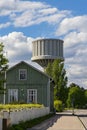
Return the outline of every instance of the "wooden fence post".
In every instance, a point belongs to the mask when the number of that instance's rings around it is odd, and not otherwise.
[[[8,128],[11,122],[10,123],[10,118],[7,119],[3,118],[2,125],[2,130],[8,130]]]

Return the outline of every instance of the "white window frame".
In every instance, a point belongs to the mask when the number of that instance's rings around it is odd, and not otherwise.
[[[27,89],[27,103],[37,103],[37,89]],[[33,93],[32,94],[32,92],[33,92]],[[32,98],[33,98],[33,99],[32,100]]]
[[[27,80],[27,69],[19,69],[19,80],[23,80]],[[24,71],[25,73],[25,78],[23,79],[21,79],[21,75],[20,77],[21,74],[21,71]]]
[[[18,89],[8,89],[8,100],[9,104],[10,102],[14,102],[18,101]],[[12,100],[12,98],[13,98],[13,99]]]

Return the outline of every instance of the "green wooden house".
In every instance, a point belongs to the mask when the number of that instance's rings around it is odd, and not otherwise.
[[[19,102],[30,103],[36,103],[43,104],[45,106],[52,108],[53,106],[53,89],[50,77],[49,77],[43,72],[35,68],[27,63],[23,61],[21,61],[21,62],[8,69],[6,73],[6,90],[5,99],[5,103]]]

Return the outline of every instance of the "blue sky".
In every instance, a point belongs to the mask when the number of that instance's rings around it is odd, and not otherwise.
[[[87,88],[87,59],[86,61],[87,53],[87,5],[87,1],[85,0],[34,0],[0,0],[0,42],[3,42],[5,46],[5,51],[7,52],[7,56],[9,60],[9,65],[13,65],[18,62],[22,60],[26,61],[37,67],[41,70],[40,66],[37,65],[33,63],[31,63],[32,49],[32,41],[39,38],[56,38],[63,39],[64,41],[64,48],[65,66],[69,80],[69,84],[73,82],[78,84],[82,86],[83,87]]]

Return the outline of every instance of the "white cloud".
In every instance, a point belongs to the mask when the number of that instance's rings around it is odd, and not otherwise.
[[[66,68],[69,79],[70,82],[74,82],[82,86],[87,88],[87,84],[84,84],[87,82],[85,82],[87,79],[87,59],[86,61],[87,53],[87,33],[85,32],[71,32],[67,34],[66,33],[64,40],[65,43],[64,44],[65,59],[65,63],[67,67]]]
[[[5,0],[0,0],[0,16],[6,16],[11,14],[11,11],[12,13],[15,9],[16,5],[16,0],[7,0],[9,1]]]
[[[39,14],[40,13],[43,15],[45,15],[57,13],[58,9],[57,11],[57,8],[46,8],[48,9],[43,9],[39,10]]]
[[[82,15],[84,16],[79,16],[68,18],[67,17],[64,19],[62,21],[59,26],[59,27],[56,32],[56,35],[63,35],[69,33],[71,30],[71,32],[75,30],[78,32],[87,32],[87,24],[86,26],[87,20],[87,15]]]
[[[31,45],[33,38],[29,37],[27,37],[21,32],[13,32],[11,33],[10,33],[7,35],[0,37],[0,42],[3,42],[5,46],[5,51],[7,52],[7,56],[11,64],[13,64],[13,61],[15,63],[17,61],[26,60],[30,60],[31,56],[32,48],[32,43]]]
[[[67,48],[71,47],[69,48],[74,47],[78,45],[82,47],[82,44],[84,46],[86,44],[87,40],[87,33],[85,32],[70,32],[69,34],[65,35],[64,40],[64,47]]]
[[[7,52],[7,57],[9,61],[9,66],[12,66],[16,64],[21,61],[24,61],[43,71],[43,68],[41,66],[34,62],[31,62],[32,50],[32,41],[36,39],[40,39],[40,37],[35,38],[35,39],[31,37],[27,37],[21,32],[14,32],[10,33],[7,35],[0,37],[0,42],[3,42],[5,49],[4,47],[6,54]]]
[[[45,7],[45,9],[33,9],[31,10],[29,9],[20,14],[20,16],[18,16],[16,15],[13,19],[14,26],[19,27],[17,26],[22,27],[20,26],[24,27],[34,25],[39,24],[43,22],[47,22],[52,24],[53,23],[58,23],[58,21],[59,21],[68,14],[66,13],[68,12],[64,13],[66,12],[62,13],[60,13],[62,12],[58,13],[58,10],[53,8]],[[49,9],[51,11],[49,14]],[[45,11],[48,10],[48,12]]]
[[[62,36],[64,39],[64,45],[65,61],[66,69],[69,80],[69,83],[74,82],[86,88],[87,88],[87,82],[86,84],[87,76],[87,59],[86,61],[87,53],[87,23],[86,25],[87,21],[87,15],[82,15],[84,16],[75,16],[75,17],[73,16],[67,17],[62,20],[58,26],[57,30],[56,31],[56,35],[58,36]]]
[[[81,86],[82,87],[83,87],[87,88],[87,83],[86,85],[87,77],[87,70],[86,72],[87,68],[87,67],[83,65],[76,63],[78,64],[74,64],[72,61],[72,64],[67,63],[69,64],[69,67],[65,70],[67,70],[67,74],[69,81],[69,83],[72,83],[73,82]],[[73,59],[74,61],[74,58]]]
[[[6,22],[8,23],[0,24],[0,28],[5,28],[9,26],[10,26],[11,23],[10,22]]]
[[[29,1],[13,0],[8,0],[8,6],[6,0],[3,0],[3,2],[0,1],[0,16],[8,17],[9,20],[11,24],[12,25],[16,27],[25,27],[33,25],[39,24],[43,22],[47,22],[52,24],[57,23],[62,19],[71,13],[69,12],[71,11],[64,10],[66,11],[59,11],[58,9],[51,6],[46,3],[42,2],[38,2],[34,1],[36,2]]]

